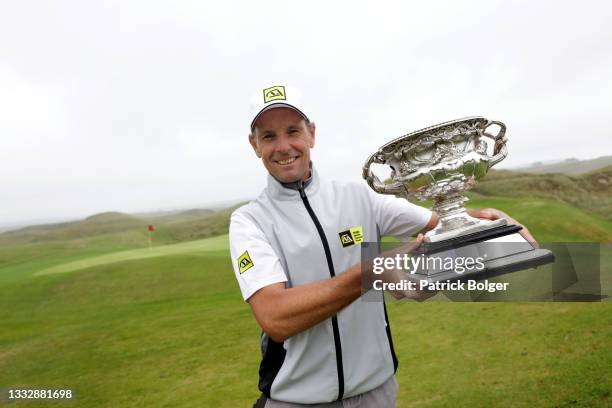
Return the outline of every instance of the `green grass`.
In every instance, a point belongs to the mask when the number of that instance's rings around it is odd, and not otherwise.
[[[34,275],[43,275],[70,272],[95,266],[132,260],[167,256],[171,255],[215,251],[226,249],[228,240],[228,234],[220,236],[182,243],[123,251],[119,251],[94,257],[91,257],[58,265],[35,272]]]
[[[19,284],[0,286],[0,317],[4,328],[0,336],[0,386],[72,387],[75,391],[79,407],[130,406],[232,407],[249,406],[257,396],[256,386],[259,357],[258,342],[259,330],[247,306],[241,299],[226,249],[137,259],[94,266],[77,272],[29,277]],[[400,385],[399,406],[562,406],[578,400],[573,406],[604,406],[609,401],[611,356],[608,341],[612,333],[611,304],[534,304],[406,303],[389,303],[389,312],[400,362],[398,380]]]
[[[533,174],[510,171],[491,171],[474,187],[473,192],[488,196],[500,196],[513,198],[520,197],[536,197],[547,198],[562,201],[580,208],[586,211],[597,213],[607,219],[612,221],[612,165],[589,173],[577,175],[555,174]]]
[[[259,329],[247,305],[242,301],[229,259],[226,236],[162,246],[149,250],[142,234],[134,235],[128,231],[124,237],[115,233],[72,239],[0,246],[0,387],[73,387],[78,400],[65,406],[92,407],[249,407],[257,397],[257,374],[259,359]],[[612,330],[612,303],[512,303],[390,302],[388,308],[399,359],[399,407],[490,407],[573,407],[607,406],[611,405]],[[469,204],[501,208],[529,226],[538,239],[555,241],[610,240],[610,221],[555,200],[476,197]],[[601,270],[611,271],[610,256],[606,256]],[[45,406],[38,403],[11,406]]]
[[[612,357],[610,350],[612,320],[610,304],[508,303],[397,303],[389,304],[389,311],[396,347],[401,360],[397,379],[400,385],[399,406],[422,407],[460,407],[464,406],[495,407],[609,406],[612,383],[610,376]]]
[[[245,304],[241,301],[226,251],[183,254],[136,260],[97,266],[75,273],[33,277],[22,285],[0,288],[0,317],[5,328],[0,334],[0,387],[19,385],[74,388],[80,407],[127,406],[242,406],[256,396],[256,378],[249,374],[258,360],[258,329]]]
[[[537,240],[545,242],[573,242],[577,241],[592,242],[612,242],[612,222],[604,217],[575,207],[570,204],[552,199],[532,197],[521,197],[517,198],[472,196],[471,200],[467,203],[470,208],[483,208],[487,207],[498,208],[528,227]]]

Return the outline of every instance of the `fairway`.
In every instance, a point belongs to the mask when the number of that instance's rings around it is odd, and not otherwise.
[[[217,251],[228,249],[228,235],[222,235],[220,236],[177,244],[173,244],[148,248],[115,252],[108,254],[84,259],[54,266],[34,273],[35,276],[70,272],[95,266],[131,260],[150,258],[173,255]]]

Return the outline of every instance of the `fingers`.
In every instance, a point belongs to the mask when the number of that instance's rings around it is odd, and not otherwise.
[[[474,217],[491,220],[495,220],[503,218],[507,220],[509,224],[519,224],[517,221],[505,213],[499,210],[492,208],[486,208],[482,209],[469,209],[468,214]]]
[[[415,240],[409,242],[402,245],[395,250],[397,254],[412,253],[416,249],[423,243],[424,239],[424,235],[420,232],[415,239]]]
[[[499,214],[496,213],[488,209],[480,209],[477,216],[480,218],[494,220],[499,218]]]
[[[522,226],[523,227],[522,230],[519,231],[519,234],[526,240],[532,244],[535,248],[539,248],[539,245],[535,239],[526,227]]]
[[[482,209],[474,209],[469,212],[471,216],[483,219],[495,220],[504,217],[505,214],[498,210],[490,208],[486,208]]]
[[[419,233],[416,238],[415,240],[410,243],[409,244],[407,250],[408,253],[414,252],[418,247],[420,247],[424,240],[424,235],[421,233]]]
[[[471,216],[477,218],[482,218],[489,219],[493,216],[491,212],[486,209],[467,209],[467,213]]]

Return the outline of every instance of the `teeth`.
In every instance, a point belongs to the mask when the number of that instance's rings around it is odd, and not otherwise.
[[[277,161],[279,164],[284,165],[292,163],[297,159],[295,158],[288,158],[290,159],[281,160]]]

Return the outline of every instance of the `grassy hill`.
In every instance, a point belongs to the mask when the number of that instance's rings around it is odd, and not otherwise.
[[[490,171],[475,187],[471,192],[485,196],[512,197],[538,197],[554,199],[571,204],[579,208],[599,214],[612,221],[612,166],[592,172],[580,175],[550,174],[544,174],[540,175],[510,171]]]
[[[545,242],[568,242],[579,241],[602,242],[612,242],[612,221],[594,213],[574,207],[570,204],[555,200],[535,197],[496,197],[475,196],[467,203],[467,207],[478,208],[488,207],[497,208],[506,212],[523,224],[527,226],[537,240]]]
[[[52,241],[60,242],[81,240],[83,245],[92,244],[102,237],[109,242],[115,239],[121,241],[123,246],[139,247],[148,245],[148,238],[147,225],[155,225],[153,236],[156,243],[163,244],[180,242],[188,240],[199,239],[221,234],[226,232],[230,214],[237,206],[229,208],[217,211],[206,209],[194,209],[156,216],[137,216],[116,212],[109,212],[97,214],[78,221],[30,226],[6,232],[0,234],[0,247],[29,244]]]
[[[231,214],[237,206],[218,211],[213,214],[195,219],[189,220],[182,220],[166,225],[169,233],[178,241],[185,241],[204,238],[227,233],[229,225],[229,221]]]
[[[30,226],[0,234],[0,245],[11,244],[22,244],[39,242],[44,241],[58,241],[91,237],[120,232],[121,233],[137,229],[146,230],[147,222],[124,213],[114,212],[107,212],[94,215],[78,221],[39,225]]]
[[[517,171],[539,174],[550,173],[556,173],[571,174],[575,175],[595,171],[605,167],[612,166],[612,156],[603,156],[598,158],[588,160],[568,159],[551,163],[534,163],[528,166],[515,169]]]

